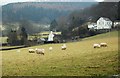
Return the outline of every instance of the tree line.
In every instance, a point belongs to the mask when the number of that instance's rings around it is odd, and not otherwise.
[[[59,3],[61,2],[57,3],[53,2],[54,3],[47,2],[49,3],[40,3],[42,2],[38,3],[40,2],[36,3],[38,2],[34,3],[35,2],[31,3],[33,2],[29,3],[30,2],[26,3],[28,2],[24,3],[13,3],[2,6],[2,17],[3,15],[2,19],[4,24],[7,23],[13,23],[18,22],[22,19],[28,20],[38,23],[44,24],[48,24],[52,21],[50,20],[53,20],[59,17],[60,16],[65,16],[67,15],[74,10],[82,7],[86,7],[91,5],[94,3]]]
[[[12,30],[9,32],[7,41],[9,45],[15,46],[16,45],[27,45],[28,43],[28,39],[27,41],[28,35],[25,28],[23,27],[20,28],[20,33],[18,33],[18,31],[14,29],[10,29]]]

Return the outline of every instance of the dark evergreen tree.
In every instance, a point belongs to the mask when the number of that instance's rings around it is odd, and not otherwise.
[[[82,18],[75,16],[77,17],[73,16],[70,22],[69,29],[69,30],[72,36],[78,35],[77,34],[77,33],[73,35],[72,34],[73,33],[72,30],[77,27],[81,26],[85,21],[86,20],[80,19]]]
[[[57,21],[55,19],[51,22],[50,27],[51,32],[52,31],[56,31],[56,27],[58,26]]]
[[[116,15],[118,15],[117,19],[120,20],[120,0],[118,3],[118,14]]]
[[[21,43],[22,45],[26,45],[27,44],[27,40],[28,36],[25,28],[23,27],[21,27],[21,35],[20,33],[21,37]]]
[[[17,41],[18,41],[17,34],[16,30],[11,29],[11,30],[8,35],[8,43],[11,45],[17,45],[18,44]]]

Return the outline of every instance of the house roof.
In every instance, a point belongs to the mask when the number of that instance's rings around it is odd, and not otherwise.
[[[110,19],[105,17],[100,17],[103,19],[107,21],[112,21]]]

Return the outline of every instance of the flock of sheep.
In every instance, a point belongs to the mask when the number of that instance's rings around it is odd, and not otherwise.
[[[94,49],[95,48],[106,47],[107,47],[107,43],[99,43],[101,44],[96,43],[98,44],[93,44]]]
[[[29,49],[29,53],[35,53],[43,55],[45,54],[45,49],[41,48],[38,49],[38,48],[34,49]],[[61,46],[61,50],[66,50],[67,47],[66,44],[64,44]],[[53,47],[49,47],[49,51],[52,51],[53,49]]]
[[[38,49],[38,48],[34,49],[29,49],[29,53],[35,53],[43,55],[45,54],[45,49],[41,48]],[[101,44],[95,43],[97,44],[93,44],[93,46],[94,48],[107,47],[107,43],[99,43]],[[66,50],[67,48],[66,44],[64,44],[61,46],[61,50]],[[49,47],[49,51],[52,51],[53,49],[53,47]]]

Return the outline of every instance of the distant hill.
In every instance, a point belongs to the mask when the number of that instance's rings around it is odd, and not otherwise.
[[[46,24],[50,23],[52,20],[56,19],[61,16],[65,16],[70,15],[68,14],[75,10],[79,10],[83,9],[87,7],[89,7],[94,4],[96,4],[95,2],[91,3],[93,2],[22,2],[20,3],[12,3],[2,6],[2,16],[3,24],[8,23],[20,22],[18,21],[25,19],[23,20],[27,20],[39,23]]]

